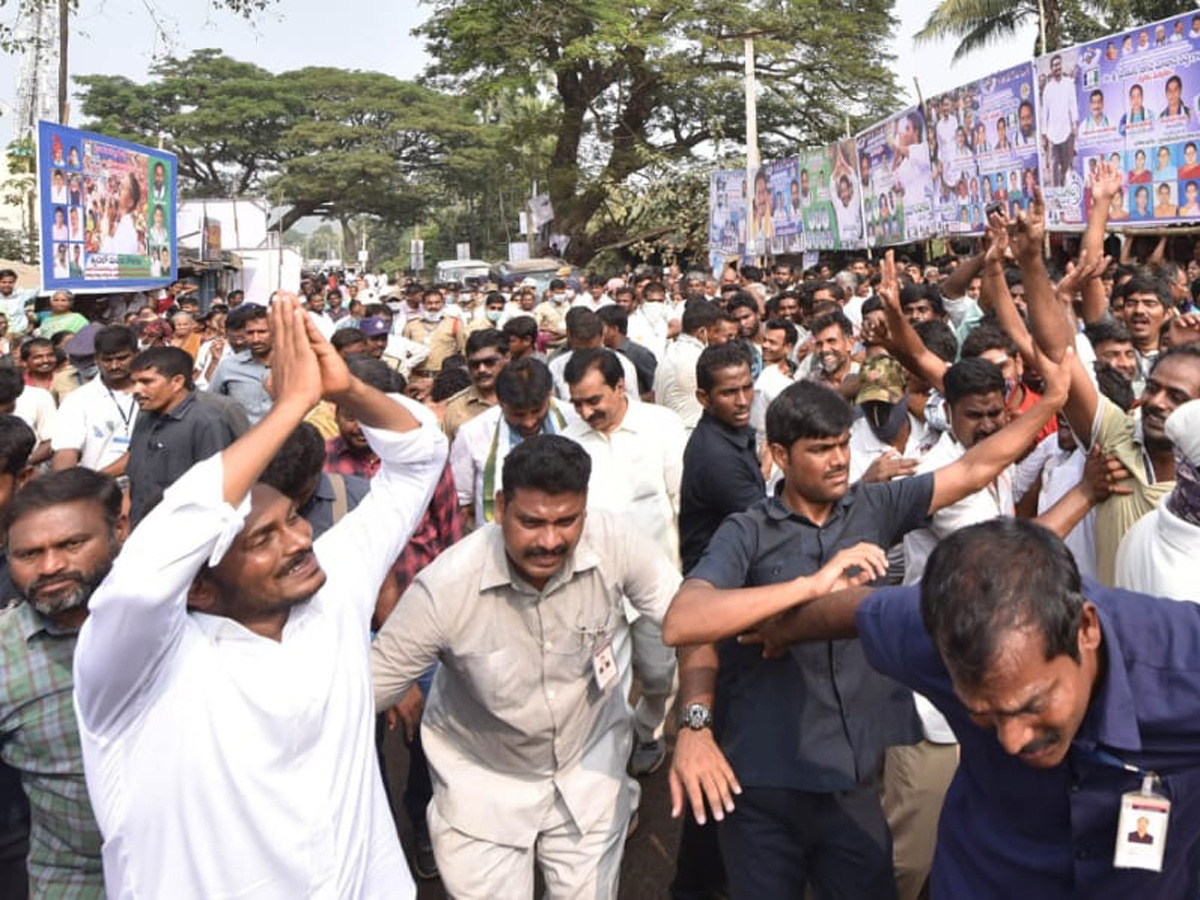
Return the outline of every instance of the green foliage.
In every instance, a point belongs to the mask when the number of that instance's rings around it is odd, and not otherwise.
[[[765,157],[793,152],[799,145],[826,142],[842,134],[848,121],[862,125],[899,104],[886,44],[895,24],[891,0],[643,0],[637,4],[608,0],[566,5],[548,0],[433,0],[434,14],[421,29],[435,62],[430,74],[439,83],[462,89],[482,104],[503,96],[530,96],[544,90],[552,99],[553,120],[545,123],[552,148],[543,170],[556,215],[554,229],[572,236],[571,258],[582,263],[596,249],[624,239],[619,222],[601,215],[606,202],[637,187],[629,180],[646,172],[685,168],[703,152],[730,140],[741,147],[745,139],[742,33],[755,34],[760,144]]]

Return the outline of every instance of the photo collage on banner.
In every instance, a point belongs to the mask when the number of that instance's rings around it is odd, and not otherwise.
[[[1043,182],[1046,186],[1049,226],[1083,226],[1092,204],[1091,184],[1101,160],[1120,167],[1123,173],[1123,187],[1111,203],[1110,220],[1132,224],[1173,222],[1200,218],[1200,128],[1200,13],[1190,13],[1040,57],[1036,61]]]
[[[851,138],[827,147],[803,151],[799,156],[800,203],[804,220],[805,248],[810,251],[860,249],[864,246],[860,189],[855,167],[856,151],[855,141]]]
[[[912,107],[857,135],[858,182],[863,194],[863,211],[868,243],[873,246],[896,244],[925,239],[938,233],[934,210],[929,145],[926,139],[925,118],[920,109]]]
[[[803,221],[801,217],[799,171],[797,157],[789,157],[765,165],[759,172],[765,173],[770,207],[770,248],[772,253],[798,253],[803,251]]]
[[[175,279],[176,161],[173,154],[41,121],[39,125],[39,155],[38,178],[41,219],[43,289],[112,289],[165,286]]]
[[[746,178],[744,169],[718,170],[710,173],[709,232],[710,264],[718,277],[727,257],[742,257],[746,246]]]
[[[1039,182],[1032,64],[1026,63],[930,98],[926,104],[927,137],[932,161],[931,170],[939,232],[945,234],[982,235],[989,205],[999,205],[1014,217],[1019,210],[1026,209]]]

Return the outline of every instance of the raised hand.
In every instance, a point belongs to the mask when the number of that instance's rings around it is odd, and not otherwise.
[[[985,264],[1003,267],[1010,254],[1010,248],[1009,229],[1013,226],[1005,212],[1002,210],[989,214],[986,229],[988,247],[985,256]]]
[[[1060,297],[1067,300],[1072,300],[1082,287],[1093,278],[1098,278],[1107,268],[1111,261],[1111,257],[1102,255],[1094,259],[1087,249],[1081,250],[1078,264],[1068,264],[1066,272],[1058,284],[1057,290]]]
[[[893,250],[887,250],[880,266],[881,281],[877,289],[877,294],[884,306],[898,315],[902,315],[899,295],[900,291]]]
[[[1037,188],[1027,211],[1018,211],[1016,218],[1010,226],[1010,235],[1016,256],[1021,259],[1041,258],[1045,232],[1045,210],[1042,192]]]
[[[322,395],[328,399],[335,399],[350,389],[353,378],[341,356],[317,328],[311,317],[305,314],[303,318],[308,341],[316,357],[320,369],[322,385]]]
[[[318,359],[309,340],[307,313],[299,303],[295,294],[283,292],[277,294],[268,311],[272,337],[269,388],[277,405],[286,402],[294,402],[309,410],[318,403],[322,395],[322,374]]]
[[[1098,164],[1092,183],[1092,193],[1094,201],[1107,209],[1111,200],[1123,186],[1123,174],[1119,166],[1112,165],[1102,158]]]

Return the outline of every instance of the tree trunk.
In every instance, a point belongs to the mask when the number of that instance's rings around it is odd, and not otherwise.
[[[1043,9],[1046,45],[1046,52],[1061,50],[1061,11],[1060,0],[1041,0]]]

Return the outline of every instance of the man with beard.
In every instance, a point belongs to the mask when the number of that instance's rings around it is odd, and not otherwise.
[[[1049,162],[1049,178],[1051,186],[1063,186],[1068,172],[1072,169],[1075,153],[1074,145],[1079,117],[1075,78],[1064,78],[1062,56],[1056,53],[1050,60],[1050,76],[1043,89],[1040,107],[1042,114],[1041,130],[1043,150]]]
[[[446,459],[446,444],[432,414],[415,403],[376,391],[354,377],[291,294],[280,296],[270,309],[277,400],[261,422],[224,451],[192,468],[172,486],[94,595],[75,655],[75,697],[90,797],[105,840],[105,880],[109,896],[203,898],[220,896],[410,898],[415,895],[375,763],[372,708],[367,663],[369,622],[380,586],[423,511]],[[315,542],[291,500],[258,478],[321,396],[349,409],[363,426],[383,465],[360,505]]]
[[[1136,273],[1118,289],[1122,302],[1122,319],[1132,338],[1137,365],[1137,374],[1133,380],[1136,386],[1143,386],[1147,374],[1159,353],[1160,335],[1163,322],[1168,318],[1171,307],[1169,293],[1159,281]]]
[[[460,509],[471,527],[480,527],[495,520],[495,497],[501,483],[504,461],[513,448],[536,434],[561,434],[576,417],[573,410],[553,397],[553,380],[547,366],[539,360],[530,358],[509,363],[496,378],[497,406],[469,421],[459,429],[451,447],[450,460]]]
[[[11,585],[23,602],[0,615],[0,723],[0,758],[18,772],[32,811],[27,865],[31,897],[104,897],[100,835],[87,794],[79,733],[72,704],[72,662],[80,629],[88,615],[89,597],[111,569],[125,533],[121,493],[114,480],[87,468],[78,467],[36,478],[20,490],[3,515]]]
[[[132,433],[125,471],[130,481],[130,523],[135,526],[159,501],[164,491],[197,462],[213,455],[229,445],[249,427],[244,409],[227,398],[196,390],[192,381],[193,361],[185,351],[172,347],[154,347],[142,352],[130,362],[132,392],[140,410]]]
[[[94,340],[95,356],[100,375],[64,398],[56,416],[51,467],[58,470],[80,465],[114,477],[124,474],[138,406],[132,391],[133,385],[130,366],[137,352],[137,339],[132,330],[122,326],[109,326],[96,333]]]
[[[856,382],[846,380],[858,372],[858,364],[851,359],[853,348],[853,325],[841,311],[832,311],[812,319],[809,325],[812,337],[814,368],[809,380],[840,390],[851,388]]]
[[[591,462],[584,448],[561,435],[534,435],[512,450],[505,461],[496,503],[496,522],[479,528],[420,572],[373,643],[372,664],[377,708],[386,709],[428,668],[440,660],[422,730],[435,787],[428,819],[437,860],[448,895],[461,898],[534,896],[534,867],[542,870],[548,898],[616,898],[625,836],[639,796],[638,784],[625,773],[631,744],[630,711],[614,657],[614,645],[629,638],[621,597],[657,625],[680,576],[661,551],[612,511],[587,510]]]
[[[230,397],[243,407],[251,424],[260,420],[270,408],[271,400],[265,386],[269,371],[268,361],[271,350],[271,335],[266,308],[255,305],[246,305],[231,311],[226,320],[226,328],[242,331],[246,342],[246,350],[223,357],[209,381],[208,392]]]

